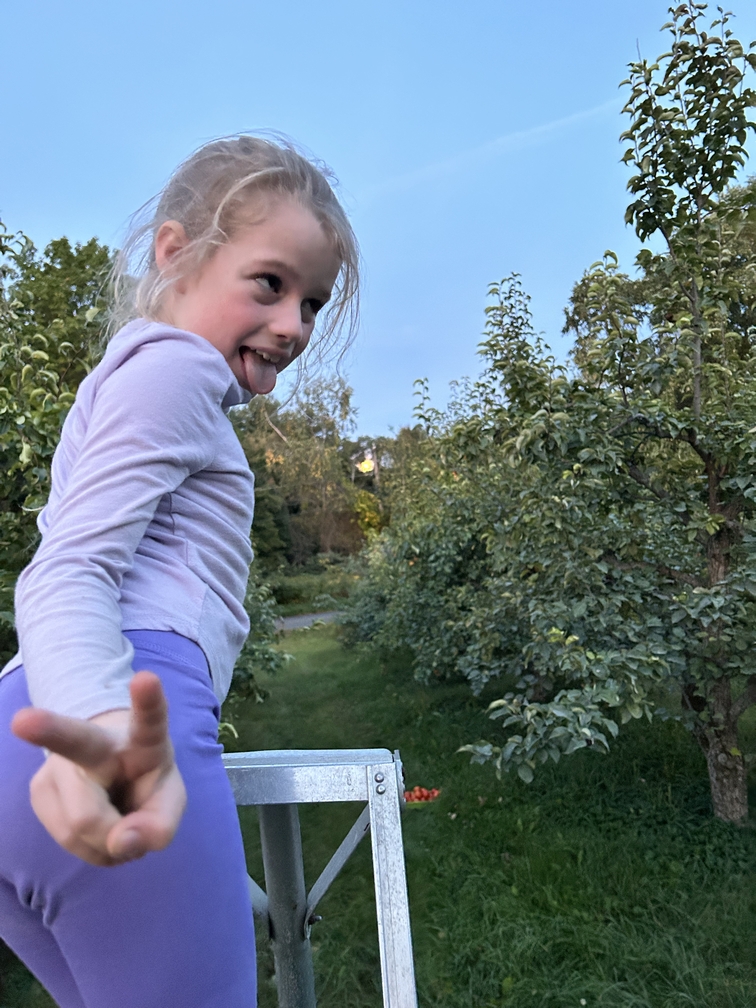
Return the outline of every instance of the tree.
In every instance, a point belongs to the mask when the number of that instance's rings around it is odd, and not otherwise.
[[[100,314],[104,308],[103,287],[110,264],[110,251],[93,240],[73,247],[65,237],[50,243],[41,255],[25,235],[9,235],[0,225],[0,466],[4,483],[0,507],[0,657],[10,658],[16,647],[12,613],[14,581],[31,556],[37,544],[36,515],[45,502],[49,488],[49,466],[63,420],[75,396],[78,385],[96,361],[100,350]]]
[[[355,506],[360,527],[367,539],[390,522],[392,502],[397,494],[402,492],[413,462],[418,455],[426,433],[419,423],[412,427],[405,426],[392,436],[360,437],[354,444],[352,478],[359,488]]]
[[[362,539],[354,510],[358,489],[350,479],[350,443],[347,436],[355,424],[350,390],[341,377],[324,376],[305,385],[291,404],[282,409],[274,400],[255,397],[246,409],[235,411],[234,421],[256,477],[257,499],[262,502],[262,510],[257,508],[253,531],[253,544],[270,568],[285,557],[295,564],[301,564],[317,553],[352,553],[359,549]]]
[[[468,385],[446,413],[420,408],[435,447],[416,469],[414,486],[390,529],[373,548],[373,572],[363,593],[363,622],[378,641],[413,647],[420,675],[464,675],[478,692],[493,675],[509,676],[512,688],[489,709],[505,730],[504,739],[466,747],[478,761],[490,760],[530,781],[538,764],[588,746],[606,750],[624,721],[663,712],[658,697],[666,687],[678,690],[684,718],[706,756],[715,815],[739,823],[747,814],[746,767],[737,740],[738,719],[756,699],[756,249],[756,185],[732,185],[746,158],[745,145],[756,95],[743,81],[756,56],[743,51],[722,11],[706,32],[701,27],[706,5],[687,3],[671,10],[671,49],[654,64],[631,63],[627,162],[637,169],[629,184],[634,197],[627,214],[642,240],[661,236],[664,251],[641,250],[636,281],[619,271],[615,255],[608,253],[575,288],[567,325],[578,334],[570,368],[557,365],[531,328],[528,304],[515,277],[493,286],[483,353],[488,368],[478,382]],[[384,599],[382,614],[369,600]]]

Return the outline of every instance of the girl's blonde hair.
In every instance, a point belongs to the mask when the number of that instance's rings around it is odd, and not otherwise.
[[[268,197],[294,198],[310,211],[329,233],[342,262],[332,299],[320,315],[319,338],[313,342],[313,351],[318,361],[325,361],[336,347],[347,348],[356,328],[358,305],[359,251],[355,235],[332,186],[336,179],[326,165],[304,156],[290,140],[277,135],[271,138],[244,134],[215,140],[202,146],[177,168],[161,193],[142,207],[133,217],[123,246],[116,258],[112,276],[112,300],[109,335],[135,317],[157,318],[165,291],[180,276],[186,276],[208,261],[219,246],[231,240],[241,227],[250,222],[249,207]],[[155,262],[154,238],[161,225],[170,219],[182,224],[189,241],[175,261],[176,268],[168,277],[160,273]]]

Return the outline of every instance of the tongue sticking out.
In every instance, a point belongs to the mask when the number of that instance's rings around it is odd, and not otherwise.
[[[266,361],[256,352],[243,347],[240,352],[244,373],[249,391],[258,394],[269,394],[275,386],[277,377],[276,365],[270,361]]]

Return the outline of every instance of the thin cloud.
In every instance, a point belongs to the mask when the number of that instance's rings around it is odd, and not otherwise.
[[[600,115],[605,112],[619,107],[620,99],[613,99],[590,109],[578,112],[547,123],[505,135],[451,157],[389,179],[375,186],[367,188],[358,197],[360,203],[364,206],[387,194],[408,190],[416,186],[449,176],[474,167],[503,152],[521,149],[532,145],[569,126]]]

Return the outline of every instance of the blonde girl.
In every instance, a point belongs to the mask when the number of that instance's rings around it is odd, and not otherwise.
[[[147,223],[133,230],[117,266],[115,312],[127,323],[112,336],[102,361],[82,383],[53,460],[51,495],[39,521],[42,543],[17,583],[16,612],[20,651],[0,677],[0,933],[63,1008],[252,1008],[256,1001],[253,929],[238,820],[217,744],[217,715],[248,627],[243,605],[249,562],[254,480],[227,414],[230,408],[272,391],[278,374],[304,352],[320,318],[322,348],[353,310],[357,285],[357,250],[354,235],[324,171],[287,143],[247,135],[211,142],[192,155],[172,176]]]

